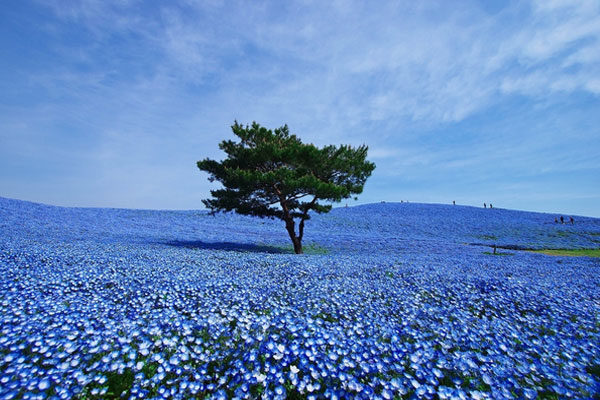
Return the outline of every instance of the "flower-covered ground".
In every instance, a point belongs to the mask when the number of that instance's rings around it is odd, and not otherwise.
[[[292,255],[282,222],[230,215],[211,216],[201,211],[162,211],[62,208],[0,198],[0,398],[40,398],[376,398],[475,399],[496,398],[591,398],[600,394],[600,258],[557,257],[517,250],[526,248],[600,248],[600,219],[575,217],[575,224],[554,224],[554,215],[472,207],[397,203],[341,208],[308,221],[306,229],[307,255]],[[492,255],[491,244],[498,244],[501,255]]]

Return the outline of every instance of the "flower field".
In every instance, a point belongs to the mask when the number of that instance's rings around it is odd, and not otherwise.
[[[522,251],[526,249],[583,249],[600,247],[600,219],[575,217],[575,224],[554,224],[555,215],[460,206],[386,203],[336,209],[306,222],[305,255],[294,255],[282,222],[228,214],[212,216],[203,211],[165,211],[64,208],[0,198],[0,399],[209,398],[357,398],[406,399],[600,398],[600,258],[560,257]],[[500,247],[496,256],[491,251],[493,243]]]

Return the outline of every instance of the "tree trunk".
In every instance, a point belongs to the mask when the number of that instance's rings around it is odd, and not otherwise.
[[[301,240],[300,238],[296,236],[295,231],[295,224],[292,218],[288,218],[290,219],[286,219],[286,230],[287,230],[294,247],[294,252],[297,254],[303,254]]]
[[[274,187],[280,199],[280,204],[282,208],[283,212],[283,218],[286,224],[286,230],[287,230],[294,247],[294,252],[297,254],[302,254],[302,246],[301,242],[302,238],[296,236],[295,229],[295,223],[293,218],[290,214],[288,206],[285,198],[277,187],[276,184]]]
[[[301,242],[303,238],[304,228],[305,219],[303,217],[300,221],[299,226],[299,231],[298,238],[300,242]]]
[[[296,254],[303,254],[302,246],[301,241],[297,238],[296,237],[296,241],[292,241],[294,242],[294,250]]]

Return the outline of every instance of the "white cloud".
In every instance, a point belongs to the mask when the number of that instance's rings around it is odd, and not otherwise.
[[[102,2],[87,0],[72,4],[66,9],[55,7],[56,13],[65,18],[78,20],[99,34],[110,35],[112,31],[140,31],[145,43],[163,49],[164,59],[153,70],[175,77],[175,84],[218,84],[222,92],[235,91],[238,98],[229,100],[236,106],[241,97],[253,96],[253,108],[272,109],[274,101],[281,102],[278,111],[292,113],[301,110],[332,126],[397,118],[408,120],[459,121],[495,102],[497,95],[516,93],[538,96],[548,91],[568,91],[581,90],[597,93],[597,85],[592,83],[600,65],[600,15],[597,2],[538,1],[531,7],[518,3],[491,16],[474,3],[461,7],[428,3],[380,3],[375,7],[356,2],[326,3],[310,1],[284,4],[225,2],[202,3],[190,2],[180,7],[165,5],[157,12],[144,16],[133,13],[140,4],[128,1],[109,6]]]
[[[144,191],[157,185],[149,183],[159,175],[142,171],[161,169],[151,164],[156,160],[173,164],[177,173],[193,163],[198,157],[217,155],[216,143],[228,134],[233,118],[245,123],[255,120],[271,128],[286,123],[305,140],[321,145],[332,143],[370,144],[370,156],[389,169],[375,172],[385,176],[409,174],[423,180],[443,169],[457,174],[480,169],[488,163],[534,166],[536,157],[545,161],[538,171],[547,171],[552,154],[544,152],[544,142],[557,143],[558,127],[546,139],[535,126],[528,131],[533,137],[506,129],[490,139],[491,132],[470,131],[466,140],[451,132],[437,142],[425,136],[433,130],[454,126],[513,97],[526,97],[528,104],[543,107],[559,96],[600,94],[600,10],[598,1],[565,1],[507,2],[502,9],[487,10],[488,3],[408,2],[308,1],[288,2],[201,1],[163,2],[153,8],[140,1],[113,2],[82,0],[67,3],[49,3],[47,9],[59,19],[48,18],[48,46],[58,59],[30,76],[30,87],[46,95],[40,102],[4,117],[3,126],[12,126],[27,114],[34,141],[61,124],[93,139],[86,149],[76,149],[105,169],[107,183],[116,172],[110,165],[129,165]],[[587,168],[590,157],[578,163],[575,149],[557,157],[555,165],[561,168]],[[582,139],[598,138],[592,125]],[[15,149],[27,140],[9,140]],[[168,171],[160,176],[161,182],[168,181]],[[75,30],[81,34],[75,40],[70,36]]]

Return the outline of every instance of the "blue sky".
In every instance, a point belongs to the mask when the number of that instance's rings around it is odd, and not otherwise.
[[[199,209],[214,186],[194,164],[204,157],[221,158],[217,143],[232,136],[230,126],[236,118],[241,123],[256,121],[270,129],[286,124],[305,141],[319,144],[369,144],[369,158],[378,165],[356,204],[383,200],[481,205],[485,202],[500,207],[600,217],[600,2],[581,0],[422,2],[302,1],[294,2],[202,1],[160,2],[90,0],[62,2],[6,1],[0,8],[0,196],[61,205],[140,208]]]

